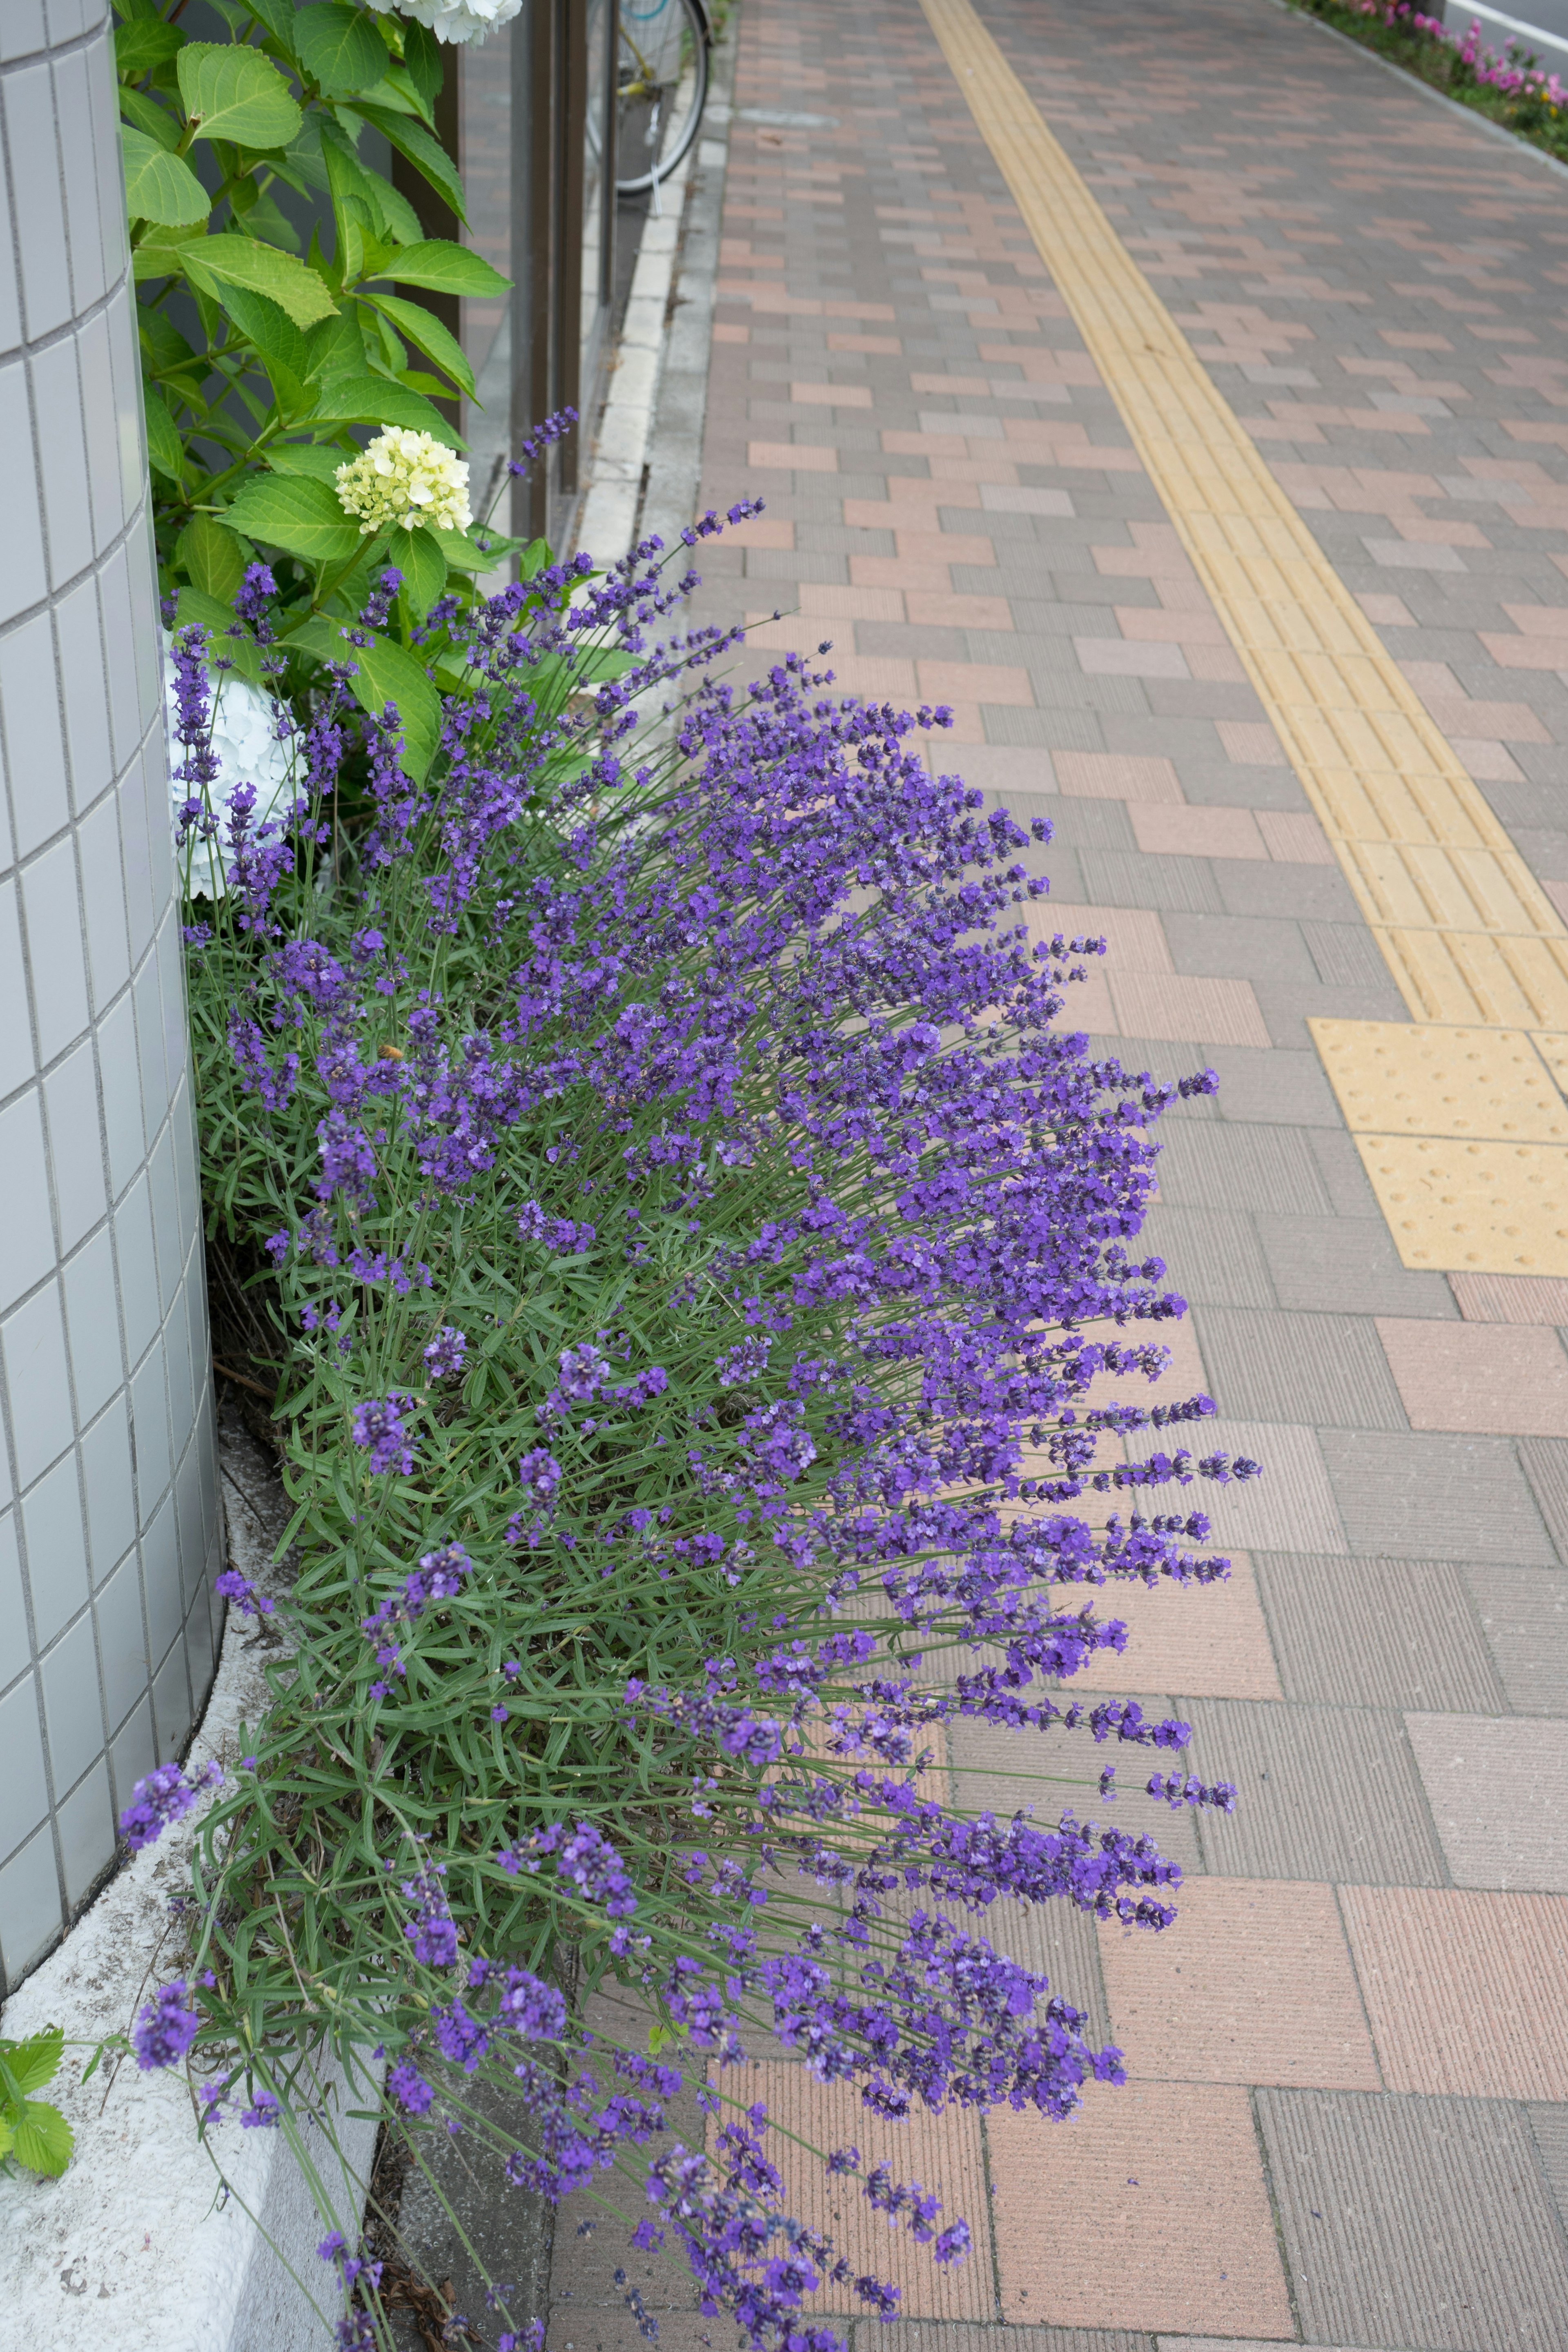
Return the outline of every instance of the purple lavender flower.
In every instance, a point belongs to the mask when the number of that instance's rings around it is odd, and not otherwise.
[[[269,2091],[264,2089],[258,2092],[252,2105],[242,2112],[239,2118],[242,2128],[275,2128],[279,2125],[280,2108],[279,2099]]]
[[[457,1377],[463,1371],[468,1343],[465,1332],[455,1327],[444,1325],[435,1339],[423,1349],[423,1359],[433,1379],[439,1380]]]
[[[187,2004],[187,1988],[184,1979],[176,1979],[161,1988],[152,2000],[142,2006],[131,2036],[140,2070],[149,2071],[171,2067],[182,2058],[194,2043],[201,2023],[199,2013]]]
[[[188,1781],[180,1767],[170,1761],[133,1784],[132,1801],[120,1815],[120,1829],[128,1838],[132,1853],[155,1842],[165,1828],[190,1811],[205,1789],[222,1783],[222,1768],[214,1760]]]
[[[260,1617],[273,1613],[274,1604],[271,1599],[259,1592],[254,1583],[236,1570],[224,1570],[215,1580],[215,1591],[229,1601],[244,1615]]]
[[[417,2116],[427,2112],[435,2099],[433,2088],[408,2061],[400,2061],[389,2070],[386,2079],[388,2091],[405,2113]]]
[[[409,1392],[394,1391],[384,1400],[367,1400],[356,1405],[353,1412],[353,1443],[371,1451],[369,1468],[374,1474],[413,1475],[416,1455],[404,1424],[404,1414],[415,1402]]]
[[[416,1958],[433,1969],[455,1966],[458,1957],[458,1933],[442,1883],[446,1874],[446,1865],[422,1863],[418,1879],[402,1883],[401,1891],[405,1899],[418,1906],[415,1918],[404,1927],[405,1937],[412,1943]]]

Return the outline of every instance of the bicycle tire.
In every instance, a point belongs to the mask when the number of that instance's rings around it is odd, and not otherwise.
[[[673,143],[666,137],[657,163],[641,172],[616,178],[616,194],[629,197],[652,191],[656,179],[662,184],[690,150],[700,130],[709,88],[711,35],[702,0],[655,0],[639,9],[638,0],[622,0],[619,68],[627,67],[627,47],[632,47],[630,64],[640,71],[641,62],[635,47],[635,35],[628,28],[672,11],[672,23],[662,29],[667,44],[670,31],[689,39],[694,87],[689,116],[680,125]],[[620,135],[629,120],[621,93],[626,85],[617,79],[617,163],[622,162],[625,143]],[[682,68],[686,59],[685,38],[681,38],[679,52]]]

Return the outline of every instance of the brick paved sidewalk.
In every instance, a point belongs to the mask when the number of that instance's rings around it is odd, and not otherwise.
[[[1051,928],[1104,930],[1112,950],[1076,1017],[1134,1069],[1217,1068],[1222,1090],[1170,1118],[1150,1236],[1192,1305],[1168,1382],[1219,1399],[1217,1441],[1268,1465],[1214,1511],[1237,1571],[1227,1586],[1116,1601],[1134,1629],[1120,1689],[1194,1725],[1191,1769],[1240,1784],[1235,1818],[1145,1816],[1189,1872],[1177,1927],[1158,1939],[1049,1927],[1053,1975],[1128,2053],[1129,2086],[1096,2089],[1066,2127],[1009,2114],[918,2123],[889,2154],[975,2223],[982,2244],[954,2277],[867,2237],[866,2259],[904,2286],[902,2323],[858,2323],[856,2352],[1115,2352],[1287,2341],[1408,2352],[1558,2352],[1568,2346],[1568,1280],[1405,1265],[1306,1024],[1318,1018],[1407,1024],[1407,1005],[916,0],[744,0],[737,103],[817,120],[815,128],[735,124],[710,397],[706,498],[764,495],[767,517],[707,558],[709,614],[794,613],[757,631],[756,650],[831,638],[845,688],[955,709],[941,763],[1053,825]],[[1264,0],[976,0],[982,20],[1554,904],[1568,909],[1568,181]],[[552,2352],[616,2352],[634,2334],[607,2276],[564,2266]],[[1032,1798],[1016,1740],[968,1729],[953,1740],[955,1792],[1009,1811]],[[849,2135],[834,2097],[770,2063],[757,2091],[819,2139]],[[667,2346],[723,2336],[670,2313]]]

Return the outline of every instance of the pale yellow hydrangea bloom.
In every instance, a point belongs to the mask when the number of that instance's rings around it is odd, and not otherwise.
[[[361,535],[371,535],[396,525],[410,530],[425,525],[460,531],[472,520],[468,497],[468,466],[426,432],[387,425],[359,457],[336,469],[335,479],[340,502],[349,513],[360,518]]]

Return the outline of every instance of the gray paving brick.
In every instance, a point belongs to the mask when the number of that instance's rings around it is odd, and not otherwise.
[[[1562,1571],[1495,1565],[1466,1571],[1473,1602],[1510,1705],[1522,1714],[1568,1714],[1568,1576]]]
[[[1363,921],[1350,887],[1336,866],[1254,860],[1214,860],[1212,868],[1228,912],[1255,917],[1270,916],[1334,925]],[[1260,799],[1248,804],[1268,809],[1272,803]]]
[[[1420,1779],[1399,1717],[1370,1709],[1195,1698],[1185,1708],[1193,1722],[1192,1769],[1207,1781],[1230,1780],[1238,1790],[1235,1813],[1205,1811],[1199,1829],[1206,1866],[1221,1875],[1409,1885],[1439,1885],[1447,1876]]]
[[[1312,1041],[1306,1023],[1311,1018],[1388,1022],[1406,1019],[1406,1009],[1391,976],[1385,973],[1381,981],[1347,988],[1319,982],[1304,986],[1263,976],[1256,982],[1256,992],[1271,1040],[1279,1046],[1309,1049]]]
[[[1310,1139],[1312,1155],[1331,1201],[1334,1213],[1341,1218],[1383,1221],[1381,1210],[1354,1141],[1344,1127],[1312,1129]]]
[[[1458,1318],[1453,1295],[1444,1276],[1405,1269],[1382,1217],[1288,1218],[1259,1215],[1255,1230],[1279,1304],[1284,1307],[1451,1320]]]
[[[1391,982],[1388,968],[1369,929],[1363,921],[1347,919],[1339,921],[1303,920],[1300,929],[1320,978],[1327,986],[1354,990],[1380,990]]]
[[[1146,1217],[1139,1245],[1166,1258],[1168,1285],[1199,1304],[1264,1308],[1276,1303],[1266,1263],[1251,1220],[1244,1215],[1184,1209],[1159,1200]]]
[[[1291,1554],[1257,1555],[1254,1566],[1287,1697],[1311,1703],[1494,1713],[1506,1704],[1504,1690],[1485,1642],[1466,1571],[1452,1563]]]
[[[1143,1767],[1144,1758],[1166,1759],[1180,1751],[1151,1750],[1112,1741],[1100,1747],[1085,1733],[1017,1731],[964,1717],[952,1726],[949,1737],[955,1801],[970,1811],[992,1811],[1004,1821],[1020,1811],[1031,1811],[1038,1823],[1050,1823],[1068,1810],[1081,1822],[1102,1822],[1135,1835],[1152,1834],[1162,1852],[1188,1868],[1202,1867],[1190,1808],[1173,1809],[1147,1795],[1144,1786],[1153,1764]],[[1151,1722],[1167,1718],[1177,1713],[1169,1697],[1126,1693],[1138,1700]],[[1100,1773],[1108,1763],[1117,1764],[1119,1787],[1114,1802],[1108,1806],[1096,1793]],[[1114,1592],[1106,1594],[1097,1613],[1108,1617],[1114,1614]]]
[[[1141,853],[1084,848],[1078,854],[1091,904],[1220,915],[1224,903],[1205,861],[1187,857],[1163,857]]]
[[[1535,1500],[1560,1558],[1568,1562],[1568,1441],[1537,1437],[1521,1440],[1519,1448],[1520,1457]]]
[[[1225,1412],[1242,1417],[1310,1423],[1320,1428],[1404,1430],[1409,1423],[1376,1331],[1370,1319],[1341,1314],[1263,1311],[1205,1305],[1195,1318],[1205,1362]]]
[[[1173,1205],[1328,1216],[1333,1207],[1307,1130],[1223,1120],[1215,1124],[1172,1126],[1163,1129],[1159,1179],[1161,1198]]]
[[[1338,1105],[1316,1052],[1218,1045],[1209,1049],[1208,1059],[1219,1080],[1218,1114],[1226,1122],[1256,1122],[1303,1126],[1338,1122]]]
[[[1554,1556],[1543,1524],[1510,1440],[1485,1437],[1331,1432],[1322,1438],[1322,1452],[1352,1552],[1375,1556],[1551,1565]]]
[[[1568,2297],[1568,2250],[1540,2170],[1523,2110],[1504,2102],[1267,2089],[1255,2095],[1295,2296],[1309,2343],[1458,2349],[1462,2352],[1563,2352]]]
[[[1526,2110],[1545,2177],[1564,2227],[1568,2231],[1568,2104],[1531,2103]]]

